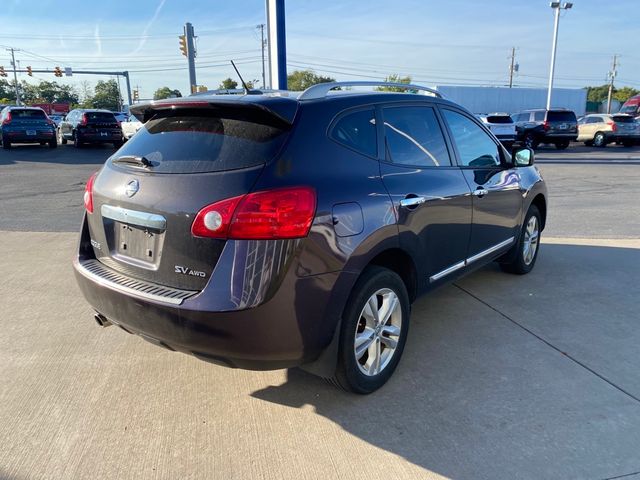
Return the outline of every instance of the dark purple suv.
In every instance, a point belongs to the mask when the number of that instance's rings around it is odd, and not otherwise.
[[[516,151],[512,157],[472,114],[423,87],[400,85],[414,94],[357,90],[371,82],[345,82],[313,86],[301,94],[283,92],[201,96],[136,105],[132,110],[145,126],[107,161],[101,170],[88,181],[84,198],[86,210],[74,269],[80,287],[102,326],[114,324],[160,346],[228,366],[251,369],[275,369],[300,366],[354,392],[369,393],[384,384],[399,363],[408,333],[411,303],[422,294],[497,259],[506,271],[522,274],[533,269],[546,216],[546,188],[528,148]],[[357,88],[333,93],[335,87]]]

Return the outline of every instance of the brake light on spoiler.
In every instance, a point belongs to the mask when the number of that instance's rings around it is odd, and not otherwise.
[[[204,207],[199,211],[194,220],[191,231],[194,236],[228,239],[285,239],[305,237],[309,231],[316,211],[316,193],[311,187],[289,187],[278,189],[256,192],[223,200]]]

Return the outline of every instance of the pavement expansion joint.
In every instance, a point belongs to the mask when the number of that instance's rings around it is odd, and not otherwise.
[[[455,287],[489,308],[515,325],[556,351],[605,382],[622,393],[639,403],[640,403],[640,398],[639,398],[623,388],[616,384],[574,357],[556,346],[506,314],[471,292],[461,286],[457,283],[452,283]],[[622,477],[610,477],[613,478],[624,478]]]

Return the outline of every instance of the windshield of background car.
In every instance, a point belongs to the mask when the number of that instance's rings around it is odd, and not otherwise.
[[[549,111],[547,114],[547,121],[552,122],[576,122],[577,120],[574,112],[569,111]]]
[[[287,138],[289,129],[272,116],[260,111],[221,108],[204,110],[184,109],[162,112],[151,118],[117,153],[112,159],[124,156],[144,157],[152,163],[153,173],[198,173],[231,170],[264,164],[276,155]]]
[[[637,105],[628,105],[624,106],[620,109],[619,113],[623,113],[634,114],[640,107],[640,105],[636,104]]]

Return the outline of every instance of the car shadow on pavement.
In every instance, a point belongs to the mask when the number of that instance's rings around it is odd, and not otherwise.
[[[425,469],[454,479],[503,478],[607,478],[640,471],[640,381],[637,377],[640,334],[637,324],[640,249],[543,243],[536,268],[529,276],[507,275],[493,264],[455,283],[419,299],[413,307],[409,337],[402,361],[388,384],[368,397],[343,393],[315,377],[297,369],[289,370],[286,383],[253,392],[252,397],[297,409],[307,405],[357,438],[397,455]]]
[[[57,148],[53,149],[35,144],[15,145],[9,150],[4,150],[0,147],[0,166],[13,164],[17,162],[51,163],[69,165],[86,165],[90,164],[99,165],[104,163],[116,150],[109,144],[85,145],[80,150],[70,145],[59,145]]]

